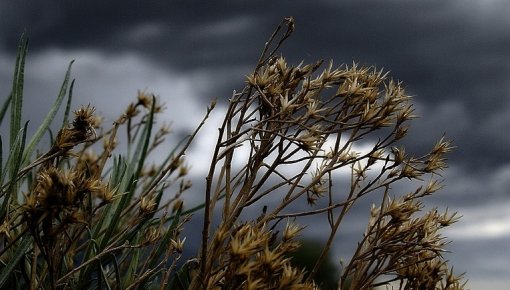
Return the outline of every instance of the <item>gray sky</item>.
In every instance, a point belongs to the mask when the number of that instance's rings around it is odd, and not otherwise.
[[[413,95],[419,119],[414,121],[407,145],[418,152],[424,152],[444,133],[454,140],[457,150],[449,156],[450,168],[445,172],[446,188],[438,196],[431,199],[432,204],[457,210],[465,217],[447,233],[453,240],[449,257],[457,271],[466,272],[472,289],[501,289],[510,282],[510,138],[508,126],[510,119],[510,1],[486,0],[456,0],[282,1],[46,1],[0,1],[0,86],[3,98],[9,93],[17,42],[22,32],[26,31],[31,40],[27,67],[25,117],[35,120],[40,119],[57,93],[69,61],[76,59],[72,73],[76,80],[74,106],[91,103],[108,118],[114,118],[135,95],[138,88],[158,93],[168,108],[168,119],[179,132],[191,129],[201,117],[206,105],[215,97],[225,101],[234,89],[242,89],[244,77],[256,62],[264,42],[283,17],[292,15],[296,21],[296,31],[283,48],[283,54],[295,64],[302,60],[332,59],[338,64],[357,62],[391,70],[391,76],[404,82],[408,92]],[[196,156],[190,160],[202,160],[208,135],[195,148]],[[204,171],[197,165],[194,172],[198,175]],[[213,115],[213,123],[221,116]]]

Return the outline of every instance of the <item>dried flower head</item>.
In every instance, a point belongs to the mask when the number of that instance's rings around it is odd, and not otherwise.
[[[152,108],[153,104],[153,99],[154,101],[154,111],[155,113],[159,113],[163,111],[163,106],[159,101],[159,96],[156,96],[145,91],[138,91],[137,97],[138,101],[139,102],[135,105],[137,106],[139,105],[149,110]]]
[[[75,117],[73,121],[73,128],[79,131],[87,132],[91,130],[97,123],[96,117],[94,116],[95,108],[90,106],[90,105],[85,106],[87,107],[82,107],[75,111],[74,112]]]
[[[184,239],[179,239],[173,240],[175,239],[170,239],[170,242],[174,251],[178,253],[182,253],[185,241],[186,241],[186,238],[182,238]]]
[[[145,196],[140,199],[140,212],[143,216],[144,215],[154,212],[156,210],[157,204],[154,197]]]
[[[40,173],[39,171],[37,182],[34,191],[38,204],[47,209],[60,208],[75,205],[77,194],[77,189],[75,185],[75,181],[76,173],[71,171],[65,171],[52,167],[43,169]]]

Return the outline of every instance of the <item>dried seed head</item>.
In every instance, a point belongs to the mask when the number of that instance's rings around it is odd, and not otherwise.
[[[37,182],[34,191],[38,204],[45,208],[57,208],[74,205],[76,194],[77,189],[73,181],[75,178],[75,173],[70,171],[65,172],[57,168],[50,167],[44,169],[38,173]]]
[[[181,158],[173,158],[169,166],[170,173],[175,171],[175,170],[179,168],[183,161],[183,159]]]
[[[76,168],[78,169],[76,170],[83,170],[90,169],[91,166],[96,163],[99,157],[98,156],[94,150],[90,148],[87,148],[83,153],[78,156],[77,164]]]
[[[82,107],[75,111],[74,110],[75,117],[73,121],[73,128],[79,131],[85,132],[86,133],[90,131],[93,127],[94,124],[97,124],[97,120],[95,118],[93,114],[94,114],[95,108],[90,106],[90,105],[85,106],[87,107]]]
[[[411,179],[417,179],[424,174],[424,172],[416,168],[411,164],[413,164],[412,160],[407,160],[409,161],[404,162],[404,166],[403,164],[400,174],[403,178],[404,177]]]
[[[307,193],[307,203],[312,206],[315,205],[318,199],[324,196],[324,193],[328,191],[327,190],[322,183],[314,183],[310,188]]]
[[[399,125],[403,123],[412,119],[416,118],[417,117],[413,114],[414,112],[414,108],[410,105],[408,105],[404,107],[399,109],[398,110],[396,118],[397,125]]]
[[[248,276],[246,283],[246,290],[255,290],[264,289],[264,285],[263,280],[262,278],[254,278],[250,276]],[[250,272],[249,270],[248,272]]]
[[[426,195],[427,194],[431,194],[439,190],[443,187],[440,181],[439,181],[435,179],[431,179],[427,184],[424,191]]]
[[[432,155],[440,154],[439,155],[445,154],[451,152],[454,148],[451,144],[452,142],[448,140],[444,140],[444,137],[442,137],[435,145],[431,152]]]
[[[371,153],[370,151],[369,157],[367,161],[367,167],[369,167],[373,165],[379,160],[381,160],[381,159],[384,154],[384,149],[379,149],[375,150],[374,149]]]
[[[406,157],[405,153],[405,149],[402,147],[398,148],[396,147],[392,147],[391,150],[394,156],[394,163],[395,165],[399,165],[404,161]]]
[[[170,134],[173,132],[172,129],[171,125],[167,123],[163,123],[163,124],[158,130],[158,135],[162,136]]]
[[[139,174],[142,176],[152,177],[156,175],[158,171],[158,167],[154,164],[153,164],[147,168],[143,168],[142,172]]]
[[[138,91],[137,96],[138,101],[136,105],[134,106],[141,106],[149,110],[152,108],[153,104],[153,99],[154,101],[154,111],[155,113],[159,113],[163,111],[165,109],[164,108],[163,104],[160,104],[159,97],[145,91]]]
[[[130,119],[136,117],[140,112],[135,104],[131,103],[126,109],[124,113],[125,120],[126,119]]]
[[[11,224],[8,218],[9,217],[6,217],[3,222],[0,226],[0,237],[4,236],[8,238],[6,239],[11,239],[11,234],[10,236],[11,230]]]
[[[285,241],[294,239],[299,233],[303,228],[293,223],[288,222],[284,230],[282,239]]]
[[[185,236],[183,239],[179,239],[173,240],[175,239],[170,239],[170,242],[172,247],[174,251],[178,253],[182,253],[183,252],[183,248],[186,238]]]
[[[105,136],[105,138],[103,138],[103,149],[107,150],[112,150],[117,147],[118,143],[118,139],[116,137],[111,140],[110,136]]]
[[[320,135],[319,135],[314,132],[309,130],[306,130],[300,134],[297,138],[298,144],[303,150],[309,153],[310,153],[316,150],[322,150],[317,146],[320,141]]]
[[[68,216],[67,221],[71,223],[75,223],[88,224],[88,222],[86,216],[83,211],[79,210],[75,211],[74,211]]]
[[[87,187],[90,192],[97,197],[101,199],[106,203],[110,203],[114,201],[120,195],[116,194],[114,190],[110,190],[108,184],[104,184],[102,181],[98,180],[91,180],[87,183]]]
[[[175,213],[181,210],[182,210],[184,203],[182,199],[179,199],[175,201],[172,205],[172,213]]]
[[[187,190],[192,187],[192,183],[191,180],[181,180],[180,187],[180,192],[183,192]]]
[[[159,241],[161,237],[161,228],[152,226],[153,227],[148,227],[146,230],[144,237],[146,243],[153,244]]]
[[[265,246],[262,252],[258,252],[257,259],[261,264],[263,266],[267,269],[269,269],[272,271],[276,270],[282,267],[285,263],[283,259],[283,253],[277,250],[278,249],[272,250],[268,247],[270,246]]]
[[[279,99],[280,103],[280,107],[281,113],[286,114],[291,114],[297,109],[299,105],[297,104],[296,103],[297,98],[294,98],[290,100],[288,96],[284,96],[280,94]]]
[[[148,214],[154,212],[156,209],[157,205],[154,198],[153,197],[145,196],[141,198],[140,203],[140,211],[142,215]]]
[[[25,198],[25,202],[23,206],[24,210],[29,211],[29,212],[34,210],[37,206],[37,198],[35,194],[24,194]]]
[[[138,101],[137,105],[140,105],[147,109],[150,109],[152,104],[152,96],[145,91],[140,91],[140,89],[137,93],[137,97]]]
[[[312,100],[307,103],[307,107],[306,116],[309,118],[319,118],[321,117],[320,113],[326,110],[326,108],[323,108],[318,100]]]
[[[446,168],[447,166],[446,162],[445,162],[443,157],[439,154],[433,154],[435,155],[430,155],[428,159],[425,162],[425,167],[423,170],[426,172],[437,172],[442,170]]]
[[[191,167],[188,165],[183,163],[179,166],[179,170],[178,177],[182,177],[187,175],[188,174]]]
[[[409,127],[401,125],[402,126],[398,126],[395,131],[395,140],[399,140],[403,138],[407,135]]]

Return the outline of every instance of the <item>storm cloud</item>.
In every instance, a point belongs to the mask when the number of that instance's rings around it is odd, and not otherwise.
[[[465,218],[450,232],[454,242],[449,257],[458,272],[466,271],[473,289],[484,286],[495,289],[509,282],[510,196],[510,46],[510,1],[441,0],[411,1],[396,0],[340,1],[104,1],[87,1],[0,1],[0,85],[3,97],[8,94],[18,39],[24,31],[29,37],[30,43],[25,94],[27,98],[25,116],[37,120],[57,93],[69,61],[76,59],[72,74],[76,79],[75,104],[93,103],[106,118],[114,118],[121,108],[111,104],[126,103],[136,94],[136,89],[146,89],[159,94],[169,109],[167,120],[172,121],[177,130],[188,131],[197,123],[209,102],[218,97],[220,109],[234,90],[243,88],[245,76],[256,62],[267,38],[283,17],[292,16],[296,19],[296,31],[282,48],[282,53],[291,63],[313,62],[319,59],[333,59],[336,65],[356,63],[387,69],[392,77],[403,82],[409,94],[413,95],[416,111],[420,118],[414,121],[406,145],[418,152],[426,152],[444,133],[458,147],[449,157],[450,168],[445,172],[445,190],[430,200],[432,206],[448,207],[459,211]],[[210,135],[201,136],[194,151],[198,160],[208,157],[202,154]],[[194,168],[198,177],[202,169]],[[499,280],[501,285],[487,284]],[[212,124],[209,132],[216,133]],[[222,117],[213,115],[213,121]]]

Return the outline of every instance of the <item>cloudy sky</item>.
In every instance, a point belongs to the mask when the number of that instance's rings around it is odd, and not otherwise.
[[[69,61],[75,59],[72,76],[76,78],[74,106],[91,103],[108,119],[113,119],[140,89],[157,93],[167,105],[167,120],[172,121],[175,130],[185,132],[197,124],[208,103],[216,97],[224,103],[234,89],[242,89],[244,77],[256,62],[264,42],[283,17],[294,16],[297,30],[283,48],[283,54],[292,62],[332,59],[338,64],[357,62],[391,71],[391,76],[404,82],[408,92],[413,95],[419,119],[414,121],[407,145],[419,152],[425,152],[444,133],[456,142],[457,150],[449,156],[450,167],[445,174],[445,190],[430,203],[458,211],[465,217],[446,234],[454,241],[450,248],[454,252],[448,256],[457,272],[467,272],[471,289],[502,289],[510,283],[510,151],[510,1],[486,0],[455,0],[285,1],[98,1],[0,1],[0,84],[2,99],[9,93],[17,42],[22,32],[26,31],[31,41],[26,70],[26,118],[39,121],[57,93]],[[192,161],[203,159],[209,136],[203,137],[189,155]],[[200,175],[203,169],[195,165],[194,174]],[[214,114],[212,124],[221,117]]]

